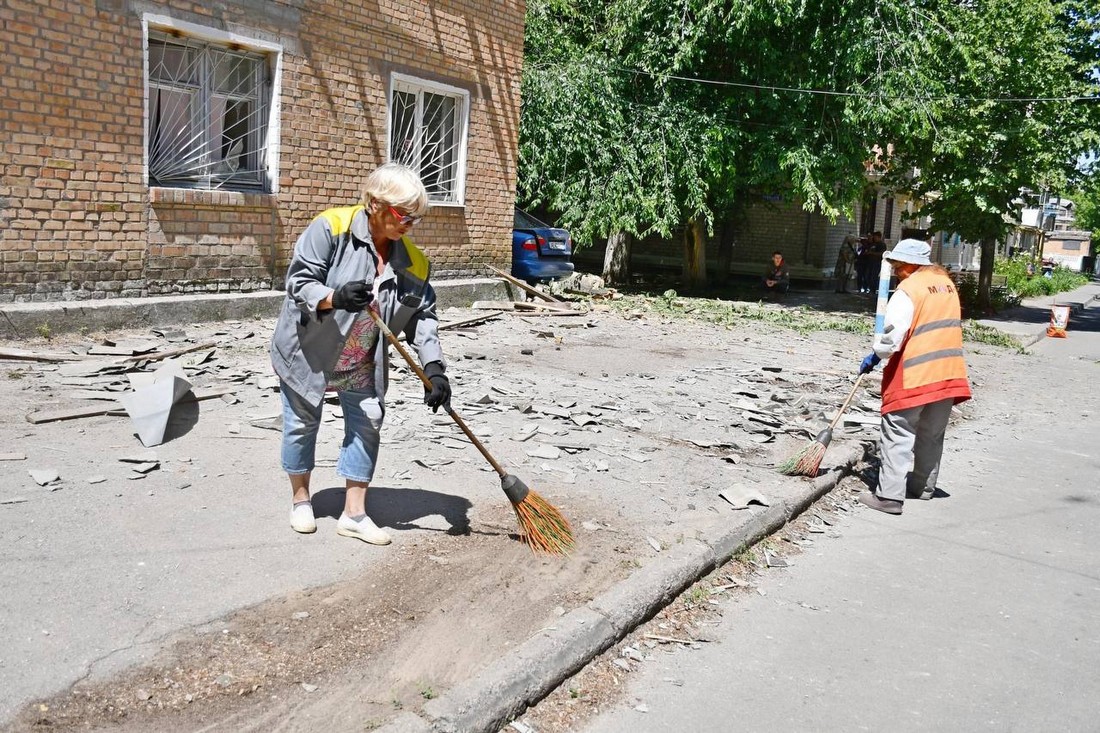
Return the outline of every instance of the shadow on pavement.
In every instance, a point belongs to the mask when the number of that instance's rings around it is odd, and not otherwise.
[[[1018,323],[1031,324],[1040,327],[1050,322],[1051,310],[1050,304],[1040,306],[1019,306],[992,317],[983,319],[983,323],[994,325],[998,323]],[[1068,331],[1100,332],[1100,308],[1086,308],[1085,310],[1071,312]]]
[[[467,534],[471,531],[468,512],[472,505],[467,498],[421,489],[393,488],[382,486],[371,486],[367,494],[367,509],[371,518],[377,525],[399,530],[416,529],[433,529],[415,524],[416,520],[431,516],[440,515],[449,525],[448,534]],[[346,490],[342,487],[324,488],[314,493],[311,498],[315,516],[338,519],[343,511]]]
[[[163,443],[167,443],[185,435],[191,431],[199,421],[201,409],[199,401],[185,402],[181,401],[172,407],[165,429]],[[193,392],[189,391],[182,399],[193,399]]]

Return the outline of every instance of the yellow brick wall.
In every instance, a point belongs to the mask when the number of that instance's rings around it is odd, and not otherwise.
[[[469,90],[470,100],[464,206],[435,206],[412,234],[432,259],[436,278],[484,274],[483,263],[508,266],[518,135],[524,5],[522,1],[423,0],[361,3],[290,0],[229,0],[214,7],[199,2],[116,0],[10,0],[0,5],[0,48],[6,63],[0,78],[0,301],[83,299],[179,292],[243,291],[280,286],[294,241],[313,216],[326,207],[356,202],[364,176],[387,159],[387,91],[394,71]],[[278,43],[283,46],[278,193],[272,195],[148,188],[144,178],[143,60],[141,15],[142,11]]]
[[[797,275],[806,277],[831,274],[837,251],[844,236],[855,228],[846,219],[840,218],[834,226],[823,216],[807,212],[794,202],[759,203],[748,208],[742,220],[736,221],[732,257],[733,271],[753,273],[757,270],[763,273],[774,251],[779,250]],[[677,230],[669,241],[656,236],[650,236],[636,244],[633,251],[644,259],[659,257],[667,261],[682,259],[682,232]],[[707,239],[708,265],[715,265],[717,261],[718,231]]]

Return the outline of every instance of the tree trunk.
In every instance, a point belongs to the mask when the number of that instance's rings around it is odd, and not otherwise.
[[[632,243],[632,236],[626,232],[621,231],[611,233],[606,245],[602,276],[607,285],[618,285],[629,284],[631,274],[630,267],[630,262]]]
[[[716,276],[716,280],[720,283],[724,283],[728,281],[732,259],[734,244],[734,225],[729,219],[725,219],[720,229],[717,256],[717,264],[718,270]]]
[[[705,232],[702,222],[692,219],[685,228],[683,237],[684,253],[684,266],[683,270],[685,285],[692,287],[701,287],[706,285],[707,281],[706,265]]]
[[[987,315],[992,313],[991,300],[991,284],[994,267],[996,248],[996,239],[990,235],[981,239],[980,265],[978,282],[977,307],[979,313]]]

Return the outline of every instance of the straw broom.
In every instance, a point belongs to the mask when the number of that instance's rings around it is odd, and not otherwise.
[[[444,408],[462,431],[500,476],[501,486],[509,500],[516,515],[524,541],[536,552],[560,555],[568,554],[575,546],[575,539],[571,527],[562,513],[517,477],[506,472],[469,428],[457,412],[447,403]],[[432,389],[432,382],[376,312],[372,310],[370,314],[388,341],[400,354],[428,390]]]
[[[833,429],[849,405],[864,375],[860,374],[846,400],[827,429],[821,432],[810,445],[776,467],[777,472],[787,475],[804,475],[812,477],[816,476],[822,459],[831,440]],[[880,336],[884,331],[885,314],[889,296],[889,288],[892,275],[892,267],[885,257],[880,264],[879,282],[877,290],[876,315],[874,333]]]
[[[786,475],[800,475],[815,477],[832,438],[833,430],[850,404],[865,374],[860,373],[846,399],[827,428],[819,433],[812,443],[777,466],[776,470],[780,473]]]

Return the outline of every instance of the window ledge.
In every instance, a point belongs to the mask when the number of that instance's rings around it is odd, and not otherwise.
[[[275,194],[267,193],[156,187],[149,187],[150,204],[175,205],[197,205],[235,207],[267,207],[273,204],[276,200]]]

